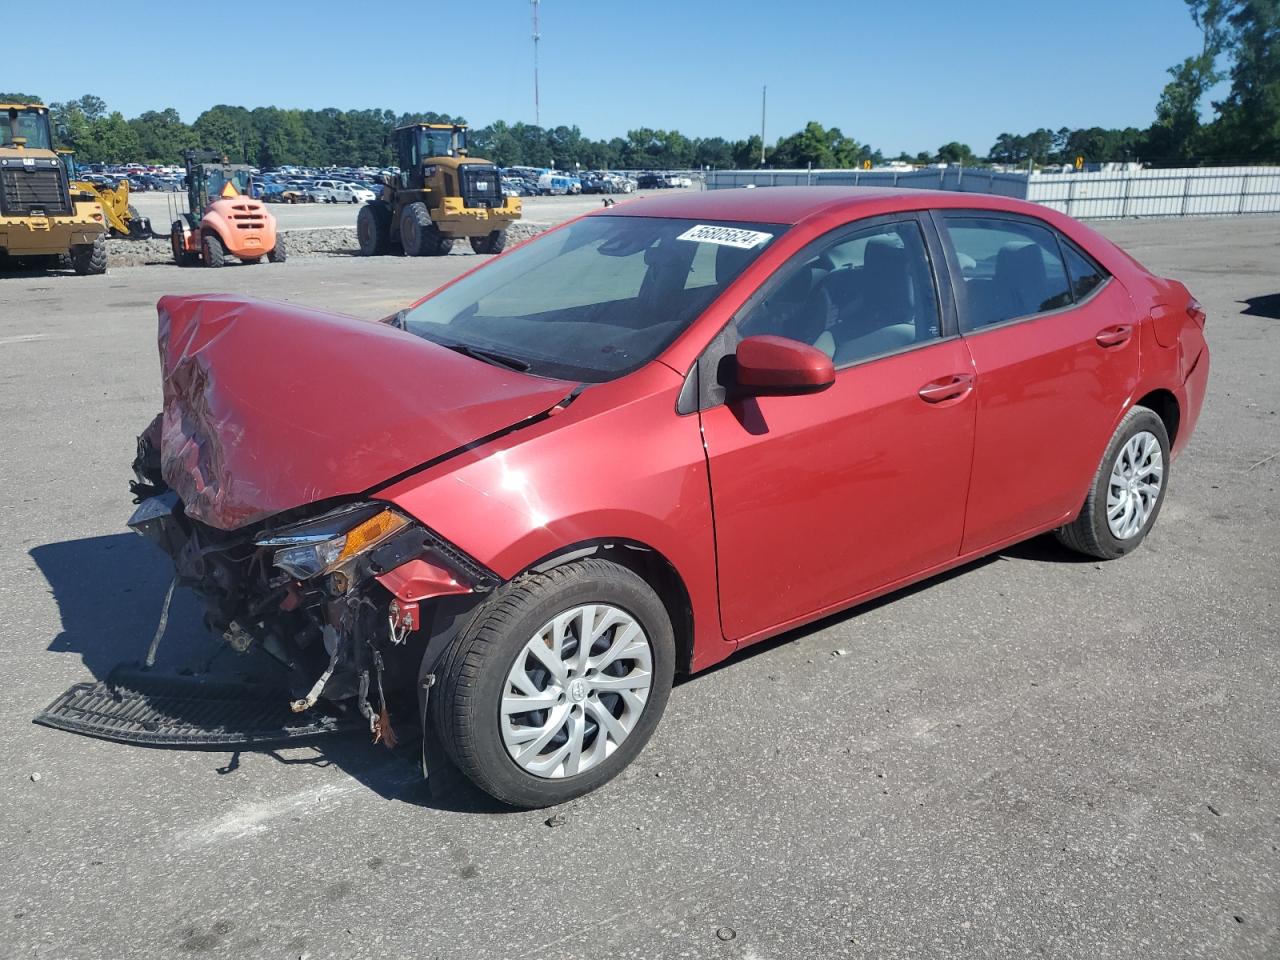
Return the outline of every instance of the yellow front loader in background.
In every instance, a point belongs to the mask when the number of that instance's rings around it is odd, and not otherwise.
[[[40,104],[0,103],[0,253],[30,265],[56,266],[62,256],[68,255],[76,274],[103,274],[107,270],[106,227],[103,209],[97,201],[72,192],[66,172],[54,151],[47,107]]]
[[[79,178],[74,151],[59,148],[57,152],[65,170],[72,194],[87,195],[98,202],[102,208],[110,236],[128,239],[149,239],[155,236],[148,218],[142,217],[130,203],[130,191],[128,179],[120,178],[114,188]]]

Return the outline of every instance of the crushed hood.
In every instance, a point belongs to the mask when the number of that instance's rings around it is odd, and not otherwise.
[[[163,480],[182,498],[188,516],[227,531],[309,503],[365,491],[397,475],[548,410],[566,396],[574,385],[488,365],[387,325],[278,303],[222,295],[165,296],[158,303],[163,392],[160,447]]]

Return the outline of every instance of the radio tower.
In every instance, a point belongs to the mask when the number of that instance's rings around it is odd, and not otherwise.
[[[532,35],[534,55],[534,86],[535,108],[535,125],[540,126],[540,106],[538,64],[538,47],[540,38],[539,23],[539,8],[540,0],[531,0],[532,10]]]

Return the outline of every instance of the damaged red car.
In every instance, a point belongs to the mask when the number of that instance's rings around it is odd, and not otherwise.
[[[290,673],[294,710],[334,709],[362,715],[379,738],[418,724],[477,786],[512,806],[560,803],[604,784],[637,756],[661,718],[675,675],[701,670],[753,643],[1050,530],[1071,549],[1108,560],[1132,551],[1151,530],[1201,408],[1209,370],[1204,311],[1181,283],[1155,276],[1089,228],[1044,207],[986,195],[825,188],[779,188],[642,199],[587,215],[514,248],[380,323],[232,296],[165,297],[159,303],[164,412],[139,439],[132,527],[160,544],[207,607],[206,621],[238,649],[259,645]]]

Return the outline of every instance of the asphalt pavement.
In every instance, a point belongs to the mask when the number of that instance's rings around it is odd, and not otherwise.
[[[1198,434],[1175,466],[1159,525],[1137,553],[1114,563],[1083,562],[1044,537],[742,654],[676,687],[658,733],[634,765],[608,787],[555,811],[507,812],[455,779],[427,788],[411,760],[350,736],[274,752],[187,752],[121,746],[34,726],[30,718],[65,689],[146,652],[169,576],[165,557],[124,528],[134,437],[160,407],[153,303],[161,293],[230,290],[380,317],[474,262],[466,256],[433,260],[330,258],[205,270],[158,266],[114,269],[104,277],[45,275],[0,278],[0,678],[0,956],[20,958],[669,958],[1274,958],[1280,955],[1280,493],[1280,218],[1124,222],[1100,227],[1153,269],[1183,279],[1206,306],[1214,368]],[[159,665],[236,669],[235,656],[203,633],[193,601],[178,595]],[[315,403],[349,403],[340,384],[316,384]]]

